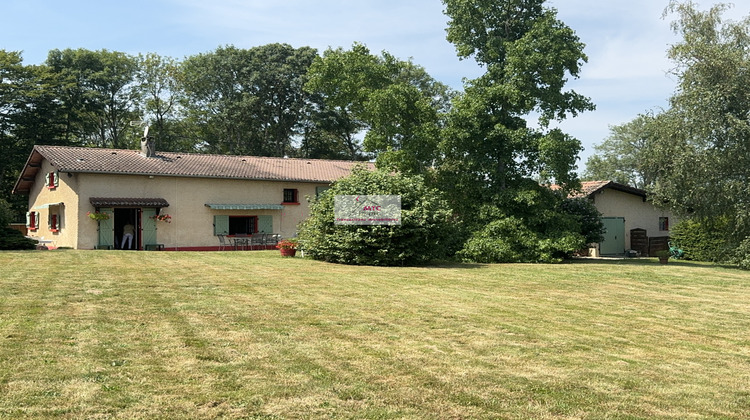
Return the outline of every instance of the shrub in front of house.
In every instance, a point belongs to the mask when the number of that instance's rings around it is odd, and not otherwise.
[[[548,235],[532,230],[520,219],[513,216],[509,216],[491,222],[482,229],[471,235],[458,255],[463,260],[468,262],[489,263],[516,263],[520,262],[539,263],[560,262],[571,253],[584,247],[586,243],[584,236],[577,232],[567,231],[552,235]]]
[[[689,260],[713,262],[724,262],[731,259],[734,247],[728,233],[728,224],[725,218],[718,218],[714,219],[687,219],[680,222],[671,228],[670,235],[672,242],[684,251],[684,258]]]
[[[546,188],[533,186],[514,195],[510,193],[501,200],[509,204],[504,210],[488,205],[480,212],[478,219],[482,222],[469,238],[457,255],[461,259],[468,262],[493,263],[542,262],[559,262],[585,247],[588,243],[600,241],[603,229],[599,213],[593,205],[584,199],[568,199],[559,193]]]
[[[5,199],[0,199],[0,250],[14,250],[35,249],[36,245],[36,242],[27,238],[19,231],[8,227],[9,223],[12,221],[13,213],[10,205]]]
[[[355,169],[350,176],[337,181],[311,204],[311,216],[300,225],[299,240],[305,255],[323,261],[346,264],[396,266],[401,265],[415,265],[450,256],[457,248],[456,224],[453,219],[453,212],[437,190],[428,188],[421,177],[377,171],[369,171],[361,167]],[[336,195],[398,195],[401,199],[401,224],[392,226],[380,225],[335,225],[334,204]]]
[[[0,230],[0,250],[28,250],[36,248],[36,241],[26,238],[20,231],[6,227],[2,227]]]

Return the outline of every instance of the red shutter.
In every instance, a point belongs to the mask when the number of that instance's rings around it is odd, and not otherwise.
[[[38,229],[38,212],[31,211],[30,213],[29,211],[29,230],[30,230],[34,231]]]

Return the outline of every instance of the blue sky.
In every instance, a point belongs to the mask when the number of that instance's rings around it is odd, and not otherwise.
[[[373,52],[387,51],[402,59],[410,59],[425,68],[435,79],[461,90],[462,78],[472,78],[481,74],[481,69],[471,60],[458,61],[453,46],[445,40],[446,17],[440,0],[141,0],[124,2],[101,0],[4,0],[0,16],[0,49],[23,52],[25,64],[38,64],[44,61],[49,50],[71,48],[106,49],[135,54],[152,52],[179,59],[229,44],[246,48],[277,42],[288,43],[295,47],[310,46],[322,51],[329,47],[349,47],[355,42],[365,43]],[[593,153],[593,146],[608,136],[610,126],[629,122],[639,113],[665,106],[675,86],[675,79],[668,74],[671,64],[665,57],[666,48],[677,40],[669,27],[671,17],[661,18],[668,0],[549,0],[548,5],[557,9],[559,18],[576,31],[585,44],[589,60],[580,78],[569,85],[577,91],[592,98],[598,109],[563,122],[560,128],[582,141],[585,148],[578,166],[583,167],[588,156]],[[737,4],[723,16],[727,19],[738,20],[750,14],[750,4]],[[699,2],[703,9],[714,3]]]

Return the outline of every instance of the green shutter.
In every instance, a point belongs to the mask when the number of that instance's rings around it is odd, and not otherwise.
[[[229,216],[225,215],[214,215],[214,235],[227,235],[229,232]]]
[[[156,214],[156,208],[143,208],[141,218],[141,226],[142,244],[143,246],[156,244],[158,243],[157,239]]]
[[[53,174],[53,185],[54,187],[58,187],[59,185],[59,172],[57,171],[56,170]]]
[[[113,208],[103,208],[99,209],[99,213],[107,213],[111,218],[104,220],[99,220],[98,224],[99,226],[99,238],[98,243],[99,247],[106,247],[106,246],[114,248],[114,212]]]
[[[31,212],[26,212],[26,227],[29,228],[31,227]]]
[[[269,215],[259,215],[258,218],[258,232],[269,233],[273,233],[273,216]]]

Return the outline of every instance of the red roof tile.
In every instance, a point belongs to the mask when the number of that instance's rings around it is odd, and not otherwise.
[[[14,191],[25,192],[30,187],[28,179],[36,174],[28,164],[40,162],[39,156],[49,161],[59,171],[77,173],[128,174],[166,176],[235,179],[329,183],[348,175],[356,165],[364,165],[369,168],[373,168],[373,163],[363,162],[330,160],[218,155],[163,152],[158,152],[152,157],[146,157],[136,150],[107,149],[57,146],[35,146]]]

